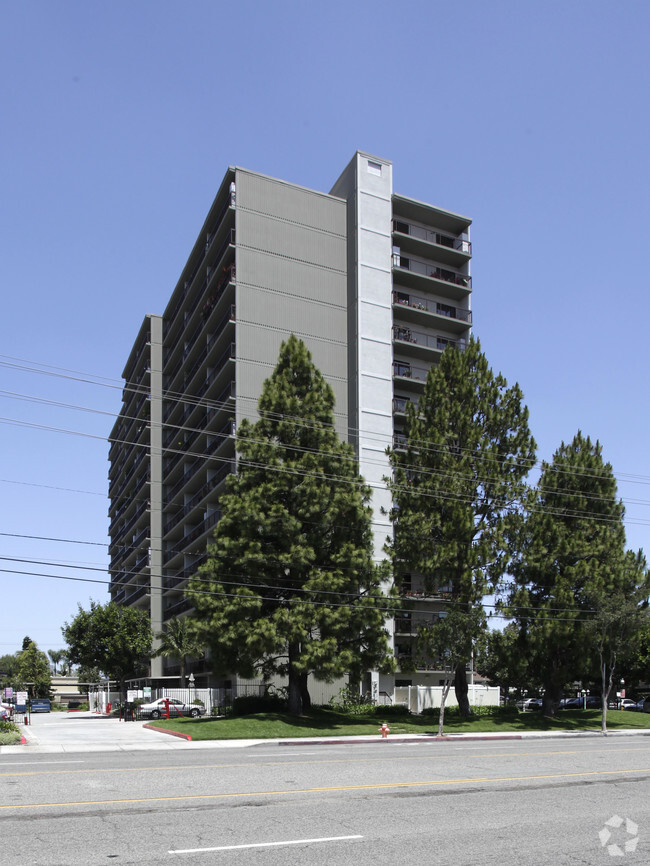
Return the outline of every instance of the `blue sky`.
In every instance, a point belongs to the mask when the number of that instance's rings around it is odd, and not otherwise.
[[[494,369],[522,386],[543,460],[580,428],[603,445],[626,503],[628,546],[648,548],[650,517],[646,326],[650,312],[646,252],[650,212],[648,3],[641,2],[419,2],[249,2],[84,2],[4,4],[0,41],[0,281],[4,309],[0,322],[0,417],[0,466],[0,654],[16,651],[27,634],[44,650],[63,646],[60,626],[91,598],[107,600],[103,586],[81,581],[106,578],[107,549],[107,437],[120,406],[120,375],[144,314],[162,312],[227,166],[233,163],[326,192],[357,148],[393,160],[395,191],[472,216],[474,329]],[[32,575],[28,572],[79,578],[74,581]]]

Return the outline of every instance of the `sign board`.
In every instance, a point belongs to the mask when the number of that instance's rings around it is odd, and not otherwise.
[[[138,696],[138,691],[136,690],[127,690],[127,702],[131,702],[135,701]]]
[[[151,699],[151,687],[144,687],[142,691],[143,693],[143,697],[147,699]]]
[[[4,698],[9,700],[13,698],[13,688],[11,687],[5,687],[4,692]]]

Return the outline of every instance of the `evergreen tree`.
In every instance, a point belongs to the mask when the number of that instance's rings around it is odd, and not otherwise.
[[[238,466],[221,501],[222,514],[207,561],[189,587],[188,596],[195,607],[194,630],[201,641],[210,648],[215,671],[224,675],[232,671],[244,676],[279,674],[288,677],[290,712],[299,713],[310,706],[307,678],[310,673],[327,682],[347,673],[354,682],[369,668],[393,669],[383,620],[387,599],[381,589],[382,575],[372,561],[370,490],[359,475],[353,449],[339,439],[334,428],[332,389],[314,365],[305,345],[293,335],[281,347],[278,364],[263,388],[258,405],[259,421],[242,421],[237,434]]]
[[[520,551],[513,568],[514,584],[508,608],[520,628],[530,666],[544,686],[543,707],[544,715],[553,715],[565,684],[590,677],[594,662],[594,633],[590,623],[598,606],[603,606],[603,599],[622,590],[626,583],[625,556],[624,509],[617,497],[617,488],[611,465],[603,461],[601,447],[579,431],[569,445],[562,443],[550,463],[544,462],[536,491],[531,498],[528,516],[521,536]]]
[[[18,666],[16,674],[17,685],[25,685],[29,690],[30,696],[34,698],[46,698],[50,697],[51,677],[50,664],[45,653],[39,650],[34,642],[30,642],[27,647],[18,654]]]
[[[498,630],[487,632],[484,641],[479,643],[475,661],[475,667],[479,674],[487,679],[490,686],[500,687],[502,696],[508,697],[513,688],[517,698],[522,697],[525,690],[541,688],[541,684],[532,677],[525,652],[525,647],[516,623],[510,622],[502,631]]]
[[[455,606],[469,612],[481,601],[490,583],[495,584],[506,572],[509,556],[508,540],[518,517],[518,505],[526,489],[525,479],[534,462],[535,444],[528,426],[528,415],[518,384],[508,388],[505,378],[492,372],[477,340],[471,340],[464,352],[457,348],[446,348],[438,365],[430,369],[420,403],[407,405],[405,451],[394,450],[389,454],[394,473],[389,482],[393,497],[394,540],[390,547],[397,584],[405,571],[421,574],[426,589],[433,592],[444,586],[450,586]],[[459,661],[455,674],[455,694],[462,714],[470,715],[466,677],[466,658]]]

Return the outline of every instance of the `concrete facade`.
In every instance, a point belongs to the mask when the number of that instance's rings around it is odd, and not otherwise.
[[[191,609],[182,589],[202,561],[219,515],[219,499],[235,460],[234,431],[244,417],[254,418],[262,385],[276,364],[281,342],[293,332],[308,345],[315,363],[335,391],[337,431],[357,449],[361,472],[373,489],[375,556],[378,560],[391,529],[386,514],[391,501],[383,479],[391,472],[385,448],[399,443],[406,401],[419,399],[427,372],[448,344],[461,346],[471,331],[470,219],[394,193],[391,162],[358,151],[327,194],[233,166],[227,171],[163,315],[146,315],[125,368],[122,410],[112,432],[109,459],[111,598],[119,603],[137,605],[147,610],[157,632],[167,619]],[[422,670],[396,681],[404,685],[439,685],[434,671]],[[178,665],[154,658],[151,676],[173,676]],[[370,675],[372,692],[392,691],[395,679]],[[401,649],[414,635],[396,632],[404,618],[387,623]],[[409,585],[413,604],[431,612],[436,602],[413,594],[416,576]],[[195,676],[208,679],[208,664],[194,663]]]

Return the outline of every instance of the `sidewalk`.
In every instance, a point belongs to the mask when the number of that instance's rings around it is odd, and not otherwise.
[[[615,730],[604,734],[596,729],[580,731],[472,733],[447,734],[442,737],[428,734],[401,734],[382,739],[379,735],[371,735],[277,739],[216,740],[189,741],[159,730],[148,729],[143,722],[121,723],[105,717],[95,717],[82,725],[75,722],[70,726],[70,719],[28,726],[19,726],[27,741],[26,745],[0,746],[0,755],[68,753],[77,752],[228,749],[268,746],[288,747],[342,745],[366,745],[387,743],[416,744],[437,744],[444,749],[445,744],[472,741],[492,742],[508,740],[527,741],[538,739],[572,739],[614,737],[650,736],[650,730],[638,729]]]

